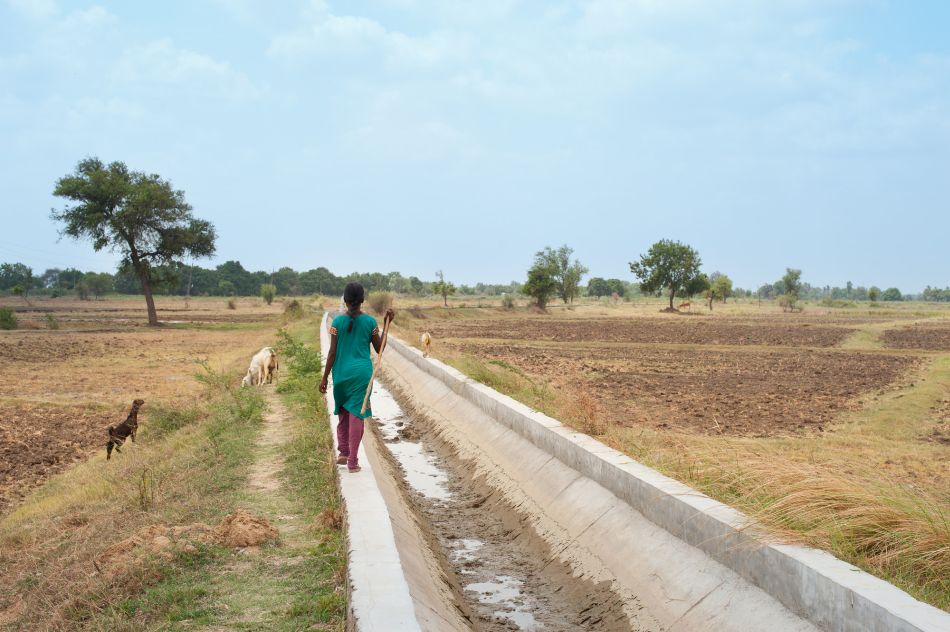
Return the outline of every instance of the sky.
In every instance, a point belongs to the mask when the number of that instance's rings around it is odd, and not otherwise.
[[[117,256],[60,236],[48,213],[64,203],[51,195],[56,181],[89,155],[166,177],[218,231],[217,254],[205,266],[235,259],[251,270],[328,268],[337,273],[395,270],[431,281],[440,268],[453,283],[522,281],[537,249],[568,244],[593,275],[634,280],[628,265],[660,238],[677,239],[699,250],[706,272],[723,271],[740,287],[757,287],[796,267],[812,285],[878,285],[915,293],[927,285],[950,286],[950,2],[939,0],[655,0],[522,1],[396,0],[355,1],[169,0],[160,3],[0,0],[0,261],[22,261],[39,273],[49,266],[114,271]]]

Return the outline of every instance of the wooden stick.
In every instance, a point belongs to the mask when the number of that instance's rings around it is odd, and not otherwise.
[[[384,319],[384,325],[379,353],[377,355],[372,374],[365,394],[360,413],[360,416],[364,414],[368,405],[375,377],[381,363],[381,358],[387,343],[389,326],[391,322],[391,319]]]

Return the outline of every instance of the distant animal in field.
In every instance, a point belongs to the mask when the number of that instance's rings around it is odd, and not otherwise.
[[[264,347],[252,357],[249,367],[245,376],[242,381],[242,387],[251,386],[262,386],[266,383],[270,383],[278,380],[279,366],[279,362],[275,351],[270,347]]]
[[[111,454],[114,448],[117,453],[121,452],[121,447],[127,438],[131,437],[132,442],[135,442],[135,438],[138,426],[137,414],[139,410],[145,401],[141,399],[135,399],[126,420],[117,426],[108,426],[108,432],[109,440],[107,444],[107,460],[111,459]]]
[[[423,351],[423,357],[428,357],[432,341],[431,335],[427,332],[423,332],[420,337],[420,341]]]
[[[687,311],[691,311],[691,302],[689,301],[684,301],[679,305],[677,309],[680,310],[686,309]]]

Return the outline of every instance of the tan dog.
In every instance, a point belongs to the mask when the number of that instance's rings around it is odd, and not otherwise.
[[[432,341],[431,335],[427,332],[421,333],[420,342],[423,349],[423,357],[428,357]]]

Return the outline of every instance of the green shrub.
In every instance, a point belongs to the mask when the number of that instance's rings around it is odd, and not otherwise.
[[[316,347],[308,345],[290,334],[285,329],[280,329],[277,333],[277,342],[274,348],[282,359],[286,372],[286,378],[282,379],[278,388],[278,392],[292,392],[301,388],[301,382],[311,381],[314,389],[321,378],[323,365],[321,355]]]
[[[227,308],[232,310],[236,310],[236,307],[237,309],[235,298],[234,300],[233,298],[228,300],[227,304]]]
[[[0,329],[11,330],[16,329],[18,324],[17,319],[12,309],[8,308],[0,308]]]
[[[276,286],[272,284],[262,284],[260,288],[261,296],[264,301],[269,305],[272,304],[277,292]]]
[[[47,324],[47,328],[51,330],[57,330],[60,328],[60,324],[58,320],[53,313],[47,313],[45,316]]]
[[[515,301],[513,297],[509,294],[505,294],[501,300],[501,304],[504,309],[514,309],[515,305]]]

